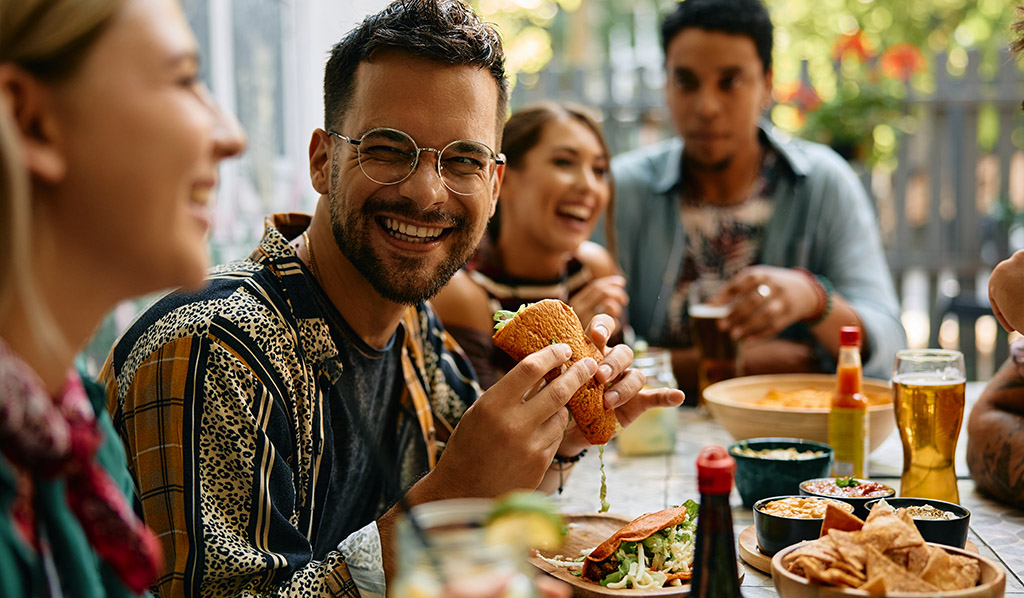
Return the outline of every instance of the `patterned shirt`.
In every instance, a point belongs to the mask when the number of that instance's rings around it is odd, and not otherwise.
[[[733,205],[710,204],[689,192],[682,192],[680,218],[686,234],[685,258],[670,300],[663,342],[672,346],[687,347],[692,345],[689,328],[688,305],[690,283],[699,278],[706,277],[728,280],[745,268],[761,262],[760,250],[765,230],[774,210],[773,195],[781,174],[777,152],[762,139],[764,157],[758,178],[744,201]]]
[[[161,596],[227,596],[250,595],[355,596],[359,595],[340,550],[314,556],[314,547],[339,544],[344,538],[320,538],[332,498],[363,489],[344,487],[334,477],[335,444],[330,406],[335,388],[352,388],[339,383],[345,369],[309,272],[288,243],[309,225],[308,215],[272,215],[259,246],[248,259],[213,269],[205,289],[191,294],[171,293],[146,310],[115,345],[101,376],[108,391],[108,407],[126,449],[143,517],[162,541],[169,568],[157,583]],[[395,474],[405,489],[432,467],[460,417],[480,392],[466,359],[425,303],[406,310],[401,325],[401,390],[393,424]]]

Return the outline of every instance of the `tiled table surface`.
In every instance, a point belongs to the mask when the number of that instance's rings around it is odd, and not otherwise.
[[[689,498],[697,500],[695,458],[700,448],[710,444],[729,445],[733,440],[708,414],[689,408],[680,408],[678,433],[674,455],[625,457],[618,453],[614,441],[606,448],[604,458],[608,482],[608,500],[611,512],[633,517],[680,503]],[[1006,595],[1024,598],[1024,511],[995,502],[975,491],[973,480],[967,479],[961,451],[957,470],[962,478],[959,483],[961,503],[973,512],[969,540],[977,545],[982,556],[1002,564],[1007,574]],[[575,468],[561,495],[552,495],[562,513],[593,512],[599,508],[599,466],[596,454],[588,455]],[[894,432],[892,437],[872,453],[870,465],[872,476],[899,488],[898,469],[903,460],[898,435]],[[778,597],[770,576],[744,563],[746,571],[742,586],[747,598]],[[735,489],[731,498],[736,536],[754,522],[751,511],[743,507]],[[981,385],[968,385],[968,403],[981,391]],[[967,445],[962,433],[959,445]],[[895,474],[891,474],[892,462],[896,464]]]

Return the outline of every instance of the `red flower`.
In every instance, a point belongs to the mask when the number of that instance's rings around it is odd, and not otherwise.
[[[784,83],[778,85],[776,94],[780,103],[785,104],[790,104],[797,108],[801,113],[814,112],[822,102],[820,97],[811,85],[801,80],[795,80],[790,82]]]
[[[835,60],[840,61],[844,60],[848,54],[852,54],[862,63],[870,60],[874,54],[874,50],[861,29],[851,34],[845,34],[838,37],[834,43],[832,53]]]
[[[901,80],[906,84],[915,73],[925,72],[927,65],[925,58],[920,50],[912,44],[903,42],[896,44],[886,50],[880,57],[881,72],[887,77]]]

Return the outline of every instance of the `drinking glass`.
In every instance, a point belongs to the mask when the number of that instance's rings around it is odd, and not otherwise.
[[[410,523],[408,514],[398,525],[397,560],[398,575],[395,583],[389,585],[389,598],[449,598],[454,595],[463,598],[536,598],[536,593],[530,576],[525,573],[527,547],[490,541],[485,535],[484,523],[494,504],[490,499],[453,499],[421,504],[409,510],[420,531]]]
[[[688,312],[693,343],[699,353],[698,374],[699,389],[698,406],[703,405],[703,392],[710,384],[735,377],[737,373],[737,344],[727,331],[723,331],[718,328],[718,322],[731,313],[731,305],[712,304],[707,302],[714,297],[724,285],[725,281],[715,278],[701,278],[692,282],[689,289]]]
[[[616,440],[619,452],[623,455],[648,455],[673,453],[675,447],[678,411],[674,408],[656,407],[644,412],[617,435]],[[678,388],[672,367],[670,350],[662,348],[648,348],[637,351],[633,361],[633,367],[641,371],[646,377],[645,388]]]
[[[895,360],[893,383],[895,414],[904,454],[900,496],[938,499],[960,504],[954,463],[956,446],[964,414],[966,379],[963,356],[959,351],[931,349],[898,351]]]

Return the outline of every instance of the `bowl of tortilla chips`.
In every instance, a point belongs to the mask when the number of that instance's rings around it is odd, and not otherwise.
[[[805,598],[859,596],[943,596],[948,598],[985,597],[1002,597],[1005,592],[1005,573],[999,565],[966,550],[925,542],[907,511],[894,509],[883,500],[876,504],[865,521],[836,508],[828,508],[820,537],[816,540],[800,543],[776,553],[771,562],[773,583],[782,598]]]
[[[836,377],[831,374],[774,374],[740,377],[712,384],[705,389],[703,395],[708,410],[720,425],[736,440],[764,437],[779,437],[798,438],[827,443],[829,403],[836,384]],[[861,387],[869,402],[869,449],[874,450],[896,429],[892,400],[892,392],[888,381],[865,378]]]

